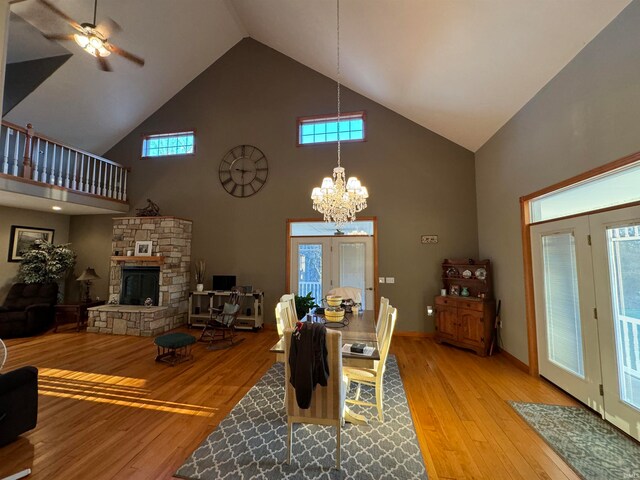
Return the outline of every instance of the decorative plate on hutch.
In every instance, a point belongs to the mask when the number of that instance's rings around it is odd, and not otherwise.
[[[462,274],[462,277],[466,279],[468,279],[472,277],[472,272],[469,270],[464,270]]]
[[[484,280],[486,278],[487,272],[485,268],[478,268],[475,272],[475,277],[480,280]]]
[[[458,276],[458,272],[456,268],[452,267],[451,267],[446,270],[446,276],[451,278],[456,277]]]

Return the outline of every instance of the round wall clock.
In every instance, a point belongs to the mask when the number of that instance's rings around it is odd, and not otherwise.
[[[268,176],[268,164],[267,159],[263,152],[255,146],[249,145],[239,145],[228,151],[222,159],[219,168],[219,179],[224,189],[230,194],[236,197],[242,198],[251,196],[258,192],[265,184]]]

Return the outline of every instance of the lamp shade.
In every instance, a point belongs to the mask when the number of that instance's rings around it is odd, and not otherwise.
[[[94,280],[102,278],[98,276],[93,268],[89,267],[75,280],[80,281],[89,281]]]

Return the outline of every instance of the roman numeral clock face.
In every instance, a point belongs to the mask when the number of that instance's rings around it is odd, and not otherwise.
[[[265,185],[268,175],[268,164],[267,159],[263,152],[255,146],[247,145],[240,145],[231,149],[223,158],[219,167],[219,178],[223,187],[229,194],[240,198],[249,197],[257,193]]]

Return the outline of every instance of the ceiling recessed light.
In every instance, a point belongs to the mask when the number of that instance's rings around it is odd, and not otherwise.
[[[52,209],[55,211],[59,211],[63,209],[59,206],[52,206]]]

